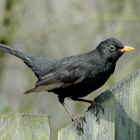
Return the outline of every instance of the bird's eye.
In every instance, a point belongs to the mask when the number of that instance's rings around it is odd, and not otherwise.
[[[111,51],[115,51],[115,46],[111,45],[110,44],[109,48]]]

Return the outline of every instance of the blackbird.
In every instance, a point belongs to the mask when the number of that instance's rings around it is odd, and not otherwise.
[[[52,92],[58,95],[58,99],[70,116],[73,121],[75,121],[80,127],[80,122],[78,117],[74,117],[67,107],[64,102],[65,98],[68,97],[75,101],[80,101],[89,103],[94,107],[101,107],[99,104],[94,101],[83,99],[80,98],[86,96],[89,94],[93,91],[101,87],[108,79],[114,71],[117,60],[121,57],[123,53],[129,51],[134,50],[134,48],[133,47],[125,46],[118,40],[114,38],[110,38],[103,41],[99,44],[95,50],[86,53],[68,57],[61,59],[50,59],[38,56],[36,56],[26,53],[5,45],[1,44],[0,45],[0,50],[1,50],[16,56],[23,60],[26,65],[32,70],[38,79],[34,88],[27,91],[23,94],[28,94],[34,92],[40,92],[45,91]]]

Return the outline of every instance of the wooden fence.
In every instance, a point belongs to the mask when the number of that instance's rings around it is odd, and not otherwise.
[[[99,117],[97,123],[96,120],[97,119],[94,115],[94,111],[91,107],[84,115],[86,120],[83,124],[84,133],[79,133],[76,128],[75,124],[72,122],[58,132],[58,140],[140,140],[140,70],[138,70],[132,74],[115,85],[111,88],[100,95],[95,100],[101,103],[105,110],[103,115],[101,110],[99,113]],[[0,140],[50,140],[50,126],[49,117],[45,115],[40,115],[18,114],[9,114],[7,115],[0,115]]]

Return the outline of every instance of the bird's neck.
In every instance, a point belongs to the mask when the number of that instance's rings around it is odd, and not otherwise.
[[[95,64],[99,71],[101,70],[102,71],[110,71],[111,74],[114,72],[117,60],[109,59],[107,59],[104,55],[99,53],[99,51],[96,50],[92,51],[86,54],[91,57],[87,57],[91,59],[89,60],[92,64],[93,63],[94,66]]]

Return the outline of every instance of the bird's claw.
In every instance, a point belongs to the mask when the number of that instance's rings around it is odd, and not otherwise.
[[[102,110],[102,114],[104,114],[104,108],[98,103],[94,101],[92,101],[91,104],[90,109],[92,106],[95,110],[95,116],[98,117],[99,109],[100,107]],[[97,120],[98,120],[98,119],[97,118]]]
[[[74,116],[73,118],[72,116],[72,121],[74,121],[76,123],[77,127],[77,129],[82,131],[83,134],[83,122],[87,121],[86,120],[84,116]],[[82,123],[81,124],[81,122],[82,122]]]

